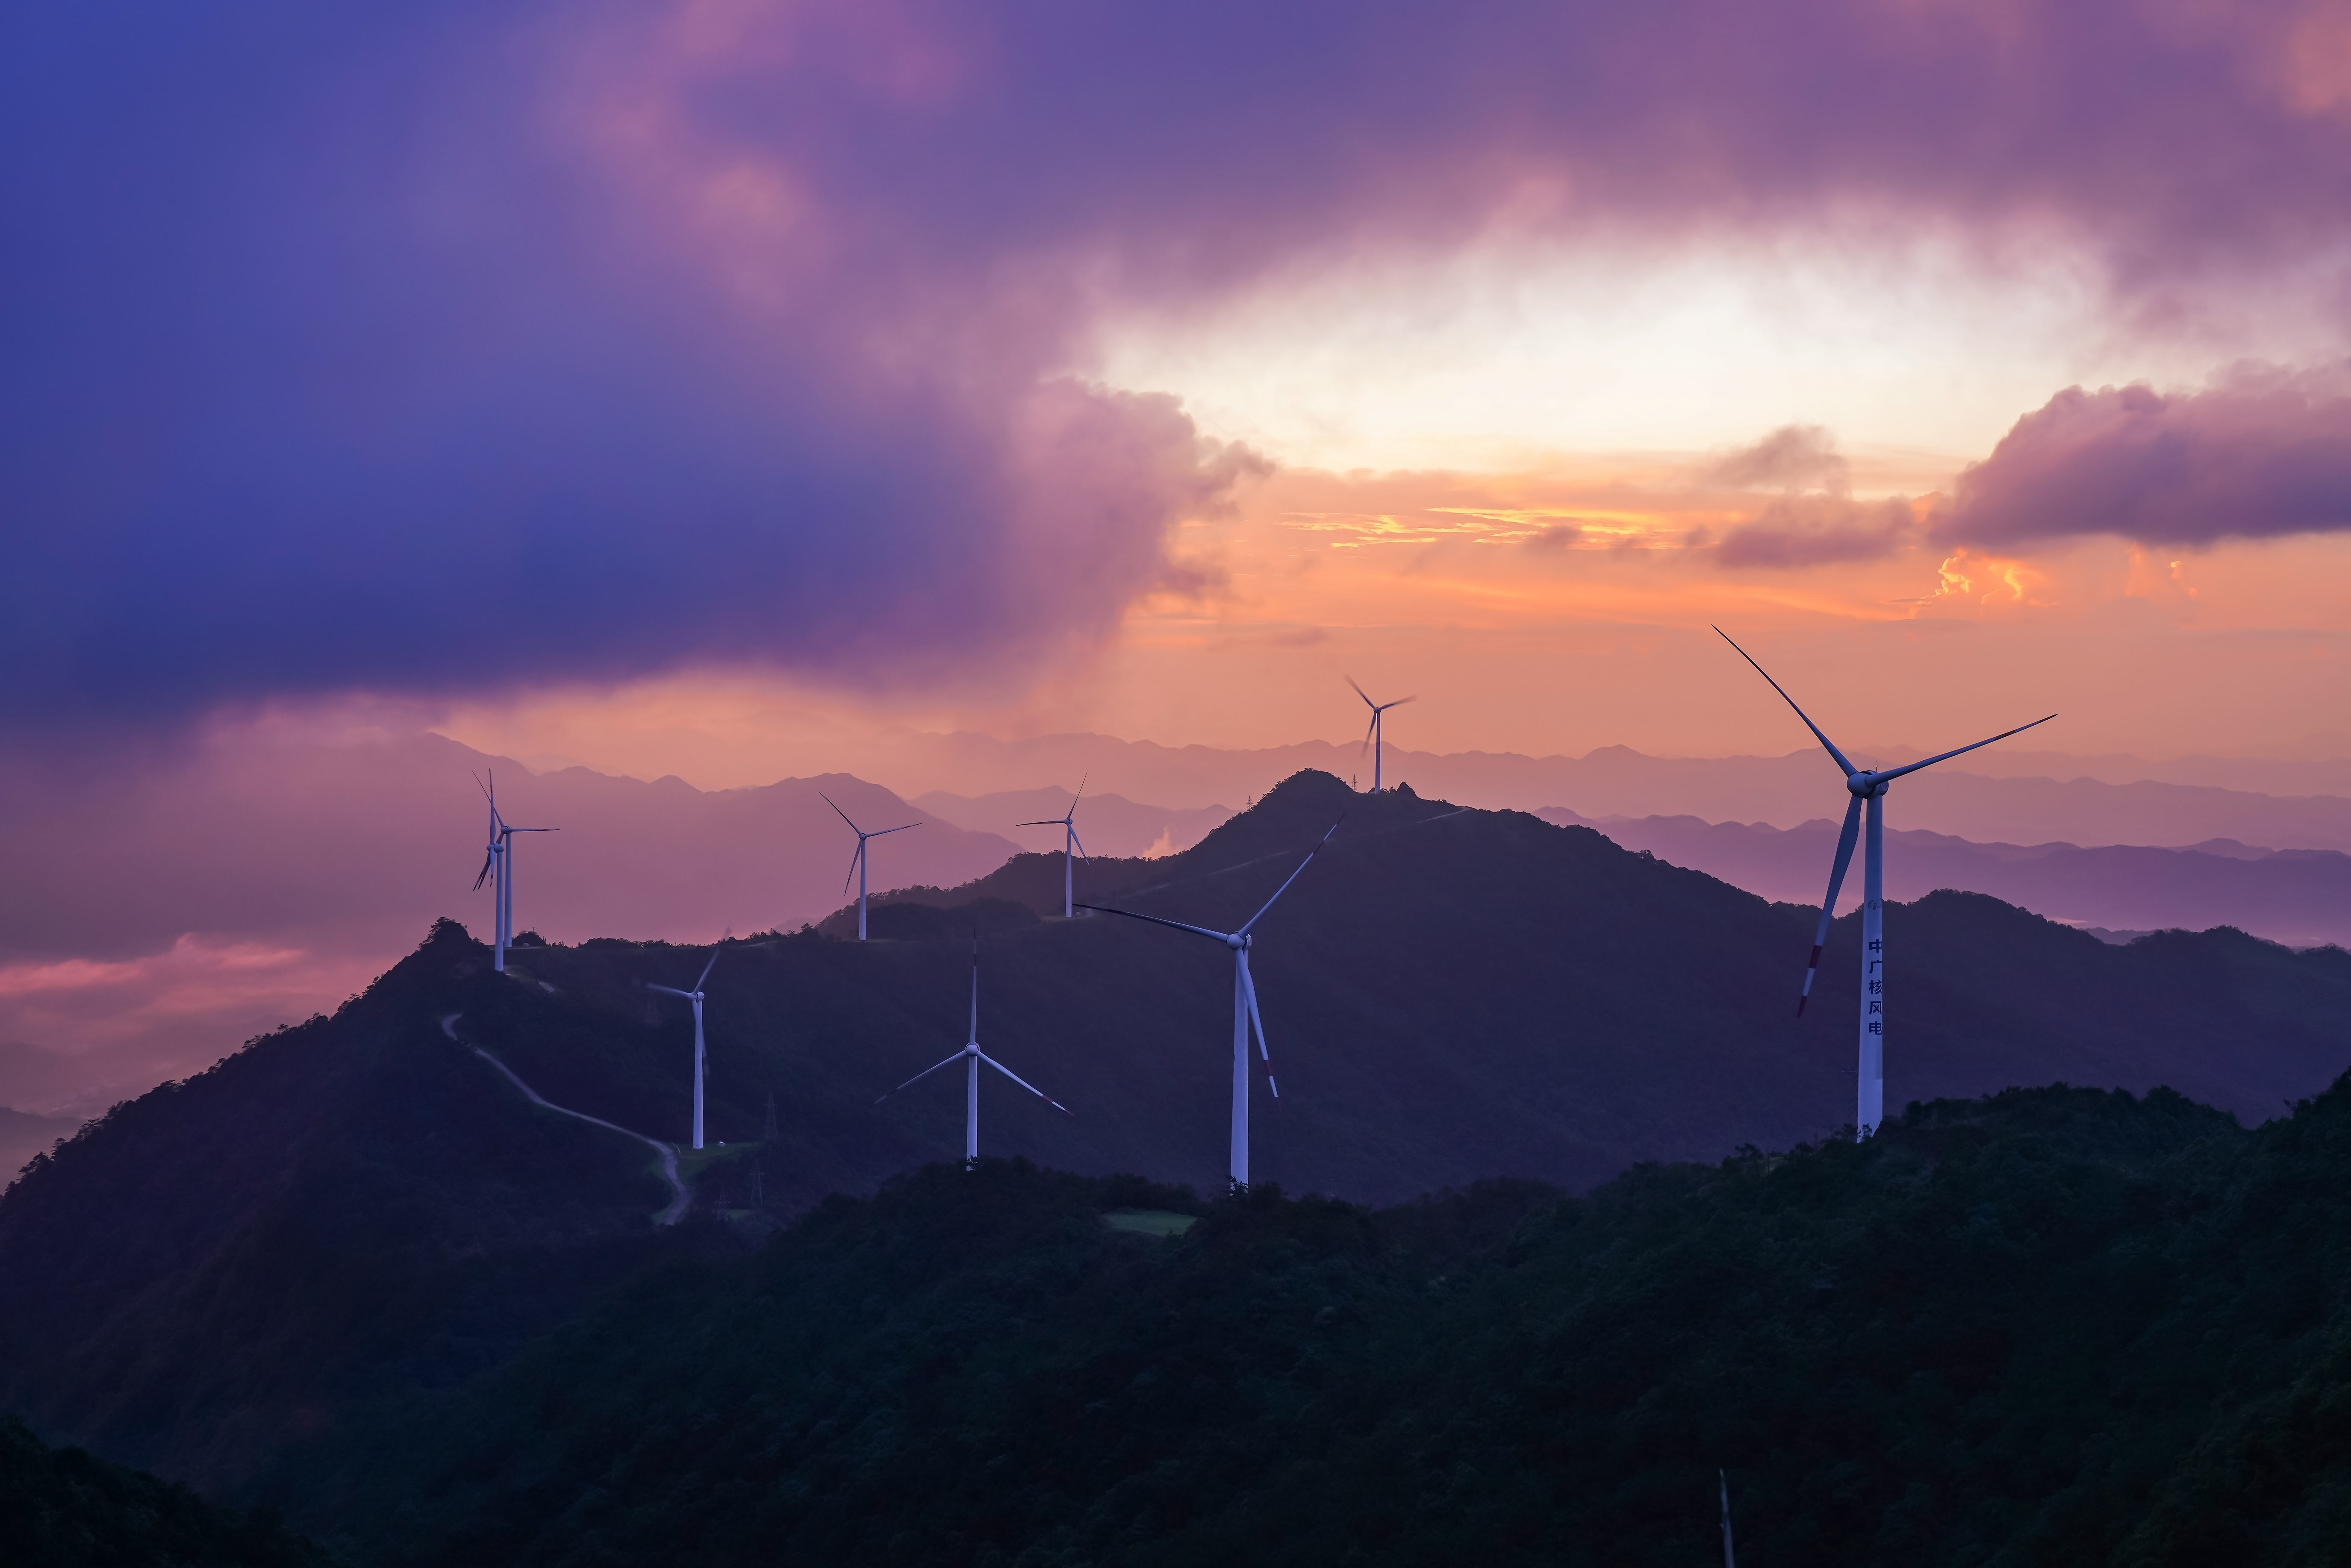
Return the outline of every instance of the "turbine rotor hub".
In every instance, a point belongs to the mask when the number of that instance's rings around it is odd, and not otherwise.
[[[1884,794],[1888,785],[1874,772],[1863,771],[1850,775],[1846,780],[1848,790],[1855,796],[1864,799]]]
[[[1245,935],[1231,935],[1225,938],[1227,945],[1236,950],[1246,950],[1251,944],[1251,938]]]

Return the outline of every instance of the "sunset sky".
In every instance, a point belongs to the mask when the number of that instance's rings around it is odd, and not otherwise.
[[[2055,709],[2049,750],[2312,758],[2351,752],[2351,5],[2164,0],[1811,0],[1473,7],[675,0],[669,4],[26,5],[1,18],[0,523],[7,536],[0,748],[60,789],[89,768],[156,769],[254,725],[433,728],[490,752],[729,786],[841,766],[846,737],[893,726],[1259,747],[1361,729],[1343,676],[1417,697],[1391,735],[1424,750],[1787,752],[1804,737],[1708,628],[1731,630],[1854,747],[1949,746]]]
[[[1705,638],[1708,621],[1733,622],[1876,739],[1921,739],[2055,706],[2078,749],[2308,753],[2338,747],[2351,451],[2343,264],[2351,134],[2351,12],[2338,5],[1936,4],[1192,7],[692,3],[663,6],[20,7],[7,24],[6,462],[11,734],[152,730],[272,704],[413,700],[486,741],[657,706],[722,726],[746,704],[854,717],[1256,743],[1346,728],[1338,674],[1423,690],[1417,737],[1430,746],[1737,751],[1787,738]]]

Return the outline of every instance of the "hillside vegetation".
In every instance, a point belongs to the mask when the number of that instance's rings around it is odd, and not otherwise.
[[[1499,1183],[1382,1211],[1263,1191],[1223,1202],[1002,1162],[917,1172],[867,1199],[831,1198],[758,1254],[668,1272],[537,1346],[482,1385],[367,1437],[297,1454],[264,1489],[376,1564],[1048,1563],[1689,1564],[1713,1561],[1716,1469],[1728,1470],[1745,1564],[2329,1564],[2351,1552],[2350,1317],[2351,1092],[2341,1087],[2257,1133],[2178,1097],[2047,1089],[1915,1108],[1876,1140],[1633,1171],[1584,1197]],[[1166,1239],[1104,1224],[1106,1212],[1186,1208],[1198,1222]]]
[[[116,1108],[0,1194],[0,1401],[41,1434],[211,1489],[245,1487],[295,1446],[338,1443],[478,1385],[553,1331],[596,1311],[652,1270],[729,1268],[777,1222],[961,1151],[962,1097],[947,1074],[877,1103],[883,1091],[955,1050],[966,1038],[969,926],[982,928],[981,1041],[1075,1113],[1064,1118],[991,1076],[982,1088],[981,1150],[1097,1179],[1122,1172],[1207,1194],[1222,1190],[1229,1082],[1230,956],[1208,941],[1115,917],[1058,918],[1059,863],[1028,856],[979,883],[881,905],[903,933],[860,946],[809,930],[729,944],[708,979],[711,1150],[684,1162],[698,1216],[735,1218],[656,1229],[671,1195],[645,1144],[528,1103],[485,1052],[556,1104],[675,1143],[687,1132],[692,1028],[686,1007],[645,987],[690,984],[709,950],[602,940],[517,949],[507,977],[452,923],[336,1014],[261,1039],[211,1071]],[[1851,1114],[1852,1023],[1832,1004],[1800,1024],[1791,1006],[1812,917],[1619,848],[1594,833],[1299,776],[1179,857],[1080,866],[1081,894],[1216,926],[1247,918],[1343,812],[1342,831],[1263,925],[1254,963],[1284,1096],[1256,1098],[1254,1169],[1283,1190],[1381,1207],[1496,1177],[1583,1190],[1644,1161],[1714,1161],[1741,1145],[1784,1149],[1828,1135]],[[2229,932],[2166,935],[2118,949],[1980,897],[1938,895],[1888,912],[1896,1027],[1888,1075],[1895,1103],[2060,1081],[2145,1092],[2161,1084],[2252,1121],[2321,1090],[2342,1070],[2351,1035],[2351,956],[2291,952]],[[1856,967],[1850,922],[1834,936],[1823,985],[1849,997]]]
[[[14,1568],[330,1568],[331,1559],[323,1551],[287,1531],[273,1514],[214,1507],[184,1488],[95,1458],[80,1449],[51,1450],[14,1418],[0,1418],[0,1561]]]

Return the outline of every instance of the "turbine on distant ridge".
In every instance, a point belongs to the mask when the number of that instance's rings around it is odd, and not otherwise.
[[[695,1030],[695,1046],[693,1065],[692,1146],[695,1151],[704,1148],[705,1054],[704,1023],[704,984],[712,969],[721,948],[731,935],[731,926],[722,936],[691,990],[648,983],[648,989],[678,996],[688,1000],[691,1006]]]
[[[1384,745],[1383,716],[1387,709],[1416,700],[1413,695],[1384,704],[1374,704],[1351,675],[1346,680],[1371,710],[1371,717],[1365,738],[1359,749],[1371,748],[1374,760],[1374,784],[1372,793],[1383,793],[1382,755]]]
[[[978,969],[976,935],[973,940],[969,1039],[965,1048],[877,1098],[876,1104],[940,1070],[959,1061],[967,1063],[967,1131],[965,1158],[967,1164],[978,1158],[978,1067],[984,1062],[1065,1115],[1073,1113],[981,1051],[977,1037]]]
[[[1720,1501],[1720,1528],[1725,1568],[1736,1568],[1729,1503],[1727,1488],[1727,1472],[1718,1469]]]
[[[1878,771],[1856,768],[1761,666],[1717,627],[1718,632],[1781,695],[1845,775],[1849,800],[1830,874],[1827,891],[1799,1000],[1798,1017],[1804,1012],[1842,884],[1867,809],[1862,925],[1863,953],[1856,1120],[1856,1138],[1868,1138],[1883,1120],[1884,982],[1883,943],[1883,825],[1881,803],[1892,780],[2047,722],[2053,714],[1977,742],[1911,763]]]
[[[1247,1054],[1250,1027],[1254,1025],[1261,1056],[1265,1061],[1270,1091],[1279,1098],[1261,1017],[1249,966],[1249,954],[1253,943],[1252,931],[1335,833],[1338,824],[1334,822],[1291,874],[1255,915],[1236,931],[1228,933],[1106,906],[1078,905],[1185,931],[1220,942],[1233,951],[1236,961],[1233,1036],[1234,1049],[1231,1129],[1230,1179],[1236,1188],[1244,1188],[1249,1184],[1249,1071]]]
[[[559,829],[510,826],[505,822],[495,800],[495,778],[492,770],[486,784],[481,777],[476,777],[477,787],[486,794],[489,811],[489,841],[485,862],[473,887],[475,892],[495,873],[494,898],[494,969],[503,974],[507,951],[511,943],[513,929],[514,855],[511,836],[516,833],[555,831]]]
[[[910,824],[868,832],[860,829],[839,806],[820,791],[820,798],[836,811],[858,837],[858,844],[853,855],[849,876],[844,877],[844,894],[851,876],[854,876],[858,888],[858,941],[867,940],[867,843],[870,839],[906,830],[918,824]]]
[[[1081,841],[1075,833],[1073,821],[1074,812],[1081,798],[1086,777],[1081,777],[1081,782],[1064,818],[1020,823],[1016,825],[1062,825],[1065,829],[1065,886],[1064,918],[1073,916],[1073,874],[1074,858],[1084,857]]]

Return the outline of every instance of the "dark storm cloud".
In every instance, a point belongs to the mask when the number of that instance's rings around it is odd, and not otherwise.
[[[2351,145],[2322,80],[2288,51],[2293,13],[2084,4],[1272,5],[697,4],[23,5],[0,20],[0,520],[4,719],[180,715],[248,697],[357,689],[432,693],[569,677],[621,678],[698,661],[760,662],[891,681],[1034,659],[1102,633],[1134,595],[1170,580],[1168,524],[1217,501],[1247,458],[1204,444],[1177,406],[1069,380],[1102,311],[1204,296],[1315,256],[1489,231],[1686,233],[1868,211],[2064,227],[2138,283],[2262,265],[2340,237]]]
[[[2198,546],[2230,538],[2259,538],[2351,528],[2351,374],[2344,368],[2298,373],[2243,366],[2201,392],[2166,395],[2144,385],[2067,390],[2021,420],[1986,459],[1965,471],[1933,532],[1943,542],[2002,548],[2100,532],[2153,544]]]

